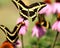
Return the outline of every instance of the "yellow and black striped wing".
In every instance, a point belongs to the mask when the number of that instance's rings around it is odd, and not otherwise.
[[[23,1],[21,0],[13,0],[13,2],[18,9],[20,14],[24,19],[28,19],[29,17],[33,20],[31,21],[34,21],[36,17],[37,16],[39,11],[44,7],[46,6],[46,4],[42,2],[37,2],[33,3],[30,5],[29,6],[25,5]]]
[[[3,25],[0,25],[0,28],[5,34],[10,33],[12,32],[5,26]]]
[[[6,38],[9,42],[14,43],[17,41],[19,37],[18,36],[19,31],[21,24],[17,24],[14,28],[12,32],[10,32],[8,28],[3,25],[0,25],[0,29],[4,30],[2,31],[5,32]]]

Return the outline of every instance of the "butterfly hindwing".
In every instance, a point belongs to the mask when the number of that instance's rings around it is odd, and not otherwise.
[[[2,29],[2,30],[6,35],[8,32],[11,33],[9,29],[3,25],[0,25],[0,29]]]
[[[0,25],[0,29],[4,30],[2,31],[5,32],[6,38],[9,42],[14,43],[18,40],[19,37],[18,36],[19,30],[21,26],[21,24],[17,24],[14,28],[12,32],[6,27],[4,25]]]

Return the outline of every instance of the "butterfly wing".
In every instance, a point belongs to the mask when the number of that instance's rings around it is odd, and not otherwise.
[[[30,7],[29,12],[30,12],[30,16],[32,19],[33,22],[38,15],[38,12],[47,5],[43,2],[34,2],[36,3],[32,3],[29,7]]]
[[[38,2],[37,4],[37,2],[33,3],[30,5],[29,6],[25,5],[23,1],[19,0],[13,0],[13,2],[18,9],[20,14],[24,19],[28,19],[29,17],[29,15],[33,22],[35,19],[37,15],[38,17],[38,13],[44,6],[45,8],[46,4],[42,2]]]
[[[19,36],[18,38],[18,34],[21,24],[17,24],[14,28],[12,32],[10,32],[10,30],[6,27],[4,25],[0,25],[0,29],[2,29],[6,36],[6,38],[9,42],[14,43],[18,40]]]
[[[19,0],[12,0],[12,1],[18,10],[19,7],[18,2],[18,1]]]
[[[21,26],[21,24],[17,24],[14,28],[12,32],[12,34],[8,34],[7,39],[9,41],[12,43],[16,43],[17,39],[18,41],[19,35],[18,37],[19,30]]]
[[[5,34],[10,33],[11,33],[9,29],[5,26],[4,25],[0,25],[0,28]]]

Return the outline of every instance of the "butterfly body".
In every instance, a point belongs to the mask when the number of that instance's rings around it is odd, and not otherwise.
[[[49,22],[44,20],[45,21],[40,22],[36,22],[36,25],[39,27],[43,26],[48,29],[49,27],[50,29],[50,23]]]
[[[50,22],[46,21],[45,16],[44,18],[44,14],[37,14],[39,15],[38,18],[38,22],[36,22],[36,25],[40,27],[43,26],[47,29],[50,28]]]

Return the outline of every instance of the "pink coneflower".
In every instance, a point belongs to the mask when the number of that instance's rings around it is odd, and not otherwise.
[[[53,11],[52,9],[53,13],[60,13],[60,3],[59,2],[55,2],[53,5]]]
[[[24,19],[20,17],[19,19],[18,17],[17,24],[20,23],[22,23],[22,25],[19,31],[20,36],[21,35],[25,35],[27,31],[29,23],[29,21],[28,20],[24,20]]]
[[[38,24],[34,26],[32,30],[32,36],[36,36],[38,38],[42,37],[44,34],[45,36],[46,30],[47,29],[43,26],[39,26]]]
[[[55,46],[55,44],[57,40],[60,30],[60,19],[58,17],[56,22],[55,20],[55,22],[52,26],[52,30],[58,31],[57,32],[53,45],[52,46],[52,48],[56,47]]]
[[[56,31],[60,32],[60,21],[57,21],[53,24],[52,29],[52,30],[56,30]]]
[[[53,13],[56,13],[57,15],[57,21],[55,21],[55,22],[52,26],[52,30],[58,31],[57,32],[56,36],[54,42],[54,43],[52,47],[53,48],[55,47],[55,44],[57,40],[58,34],[59,36],[60,28],[60,0],[56,0],[56,1],[53,5]]]
[[[23,37],[23,35],[25,35],[27,31],[29,23],[29,21],[28,20],[24,20],[24,18],[20,17],[19,19],[18,17],[17,24],[20,23],[21,23],[21,27],[19,31],[19,33],[21,36],[21,38],[22,48],[24,48]]]
[[[60,0],[56,0],[53,4],[53,13],[60,13]]]
[[[48,0],[43,1],[46,3],[46,7],[45,7],[39,11],[39,14],[44,14],[48,16],[49,15],[52,13],[52,7],[51,2],[52,1]]]
[[[60,32],[60,14],[58,12],[57,17],[57,21],[55,21],[55,22],[52,26],[52,30],[56,30],[56,31]]]
[[[52,30],[56,30],[56,31],[60,32],[59,28],[60,30],[60,1],[59,0],[55,0],[57,1],[53,4],[53,13],[56,13],[57,15],[57,21],[53,24],[52,29]]]

